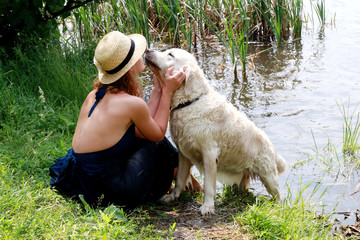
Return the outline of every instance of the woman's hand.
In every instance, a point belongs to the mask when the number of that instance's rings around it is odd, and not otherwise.
[[[185,80],[186,76],[185,72],[182,70],[173,75],[172,74],[174,67],[170,67],[172,68],[169,68],[165,75],[164,79],[164,83],[162,88],[163,90],[163,92],[171,93],[171,94],[180,87],[184,80]]]

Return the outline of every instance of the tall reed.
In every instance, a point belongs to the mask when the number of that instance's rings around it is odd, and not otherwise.
[[[262,0],[261,2],[261,6],[262,6],[259,10],[266,21],[272,32],[272,33],[276,40],[279,45],[281,43],[283,39],[283,35],[285,35],[285,31],[287,30],[285,27],[286,12],[285,3],[283,0],[270,1]]]
[[[325,0],[318,0],[315,5],[314,8],[319,21],[322,27],[323,26],[324,26],[326,22],[325,5]]]
[[[228,40],[228,45],[230,46],[232,59],[233,59],[234,67],[235,78],[237,78],[236,71],[237,58],[236,55],[238,55],[242,66],[242,73],[245,74],[246,70],[246,61],[248,49],[249,22],[249,18],[247,17],[246,12],[243,6],[243,1],[239,0],[234,0],[235,5],[236,9],[231,9],[229,5],[225,1],[225,5],[229,13],[228,19],[224,23]],[[233,15],[232,12],[238,14]]]
[[[245,12],[249,18],[249,39],[256,40],[267,41],[272,39],[267,36],[273,36],[276,40],[280,40],[280,36],[286,38],[290,33],[288,27],[301,28],[302,12],[302,0],[234,0],[230,1],[210,0],[186,0],[182,1],[176,0],[142,0],[138,1],[126,0],[108,0],[110,1],[94,2],[90,3],[83,7],[76,10],[70,19],[76,18],[77,30],[81,33],[81,37],[87,40],[91,37],[96,38],[111,30],[118,29],[125,32],[138,32],[150,37],[149,31],[152,37],[156,36],[174,43],[180,44],[179,40],[186,40],[188,45],[192,36],[205,37],[225,30],[223,23],[231,15],[236,18],[238,11]],[[209,19],[216,25],[216,28],[206,26]],[[240,3],[242,8],[238,7]]]
[[[151,21],[153,31],[158,33],[158,36],[164,40],[166,40],[176,46],[185,45],[185,46],[189,45],[191,49],[191,45],[193,30],[191,27],[191,17],[188,4],[185,2],[181,2],[177,0],[171,0],[167,1],[163,0],[154,0],[153,3],[154,9],[149,8],[148,11],[152,12],[155,20]],[[182,44],[181,42],[182,36],[185,41],[186,42]]]
[[[246,70],[246,58],[249,41],[274,42],[278,44],[291,37],[297,38],[301,36],[302,22],[302,0],[227,0],[223,1],[217,0],[141,0],[137,1],[127,0],[108,0],[110,1],[93,2],[74,11],[73,15],[66,20],[75,26],[78,33],[78,39],[70,41],[74,43],[79,43],[85,46],[88,42],[95,41],[106,33],[112,30],[119,30],[126,33],[141,33],[147,38],[148,42],[162,42],[169,43],[175,46],[190,49],[197,45],[197,41],[202,41],[211,36],[216,36],[227,49],[233,61],[235,70],[238,62],[241,63],[243,74]]]
[[[293,32],[294,38],[298,38],[301,37],[302,27],[303,20],[301,16],[302,16],[303,8],[303,4],[302,0],[292,0],[290,4],[291,4],[290,10],[289,12],[289,16],[291,19],[292,26],[293,28]]]

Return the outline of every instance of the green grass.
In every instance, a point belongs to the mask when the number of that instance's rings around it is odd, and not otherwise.
[[[284,204],[274,203],[270,201],[265,201],[249,206],[245,212],[239,215],[236,219],[242,228],[246,229],[247,232],[253,235],[255,239],[332,239],[330,232],[331,224],[327,224],[327,219],[320,217],[318,220],[315,211],[309,211],[310,207],[307,207],[300,204]]]
[[[14,91],[18,91],[25,96],[38,96],[40,87],[44,93],[44,97],[52,103],[67,103],[70,101],[83,101],[87,95],[87,91],[91,88],[91,84],[96,75],[96,69],[92,63],[92,59],[94,50],[94,46],[89,45],[88,49],[84,50],[77,48],[68,48],[67,45],[53,44],[48,44],[40,41],[34,42],[30,41],[26,43],[27,49],[15,48],[12,59],[7,58],[4,52],[0,52],[2,58],[0,63],[1,69],[1,73],[0,78],[5,80]]]
[[[291,189],[288,185],[288,195],[284,197],[281,202],[276,202],[271,198],[263,196],[256,196],[248,192],[238,195],[236,193],[236,188],[225,187],[222,195],[219,200],[222,202],[220,206],[226,205],[231,206],[236,206],[243,211],[239,213],[234,213],[233,217],[244,233],[251,235],[253,239],[332,239],[331,232],[332,222],[330,219],[331,215],[324,216],[318,211],[314,205],[311,205],[312,199],[317,194],[321,195],[317,198],[321,199],[326,190],[320,194],[319,190],[321,185],[310,183],[307,186],[299,186],[294,195]]]

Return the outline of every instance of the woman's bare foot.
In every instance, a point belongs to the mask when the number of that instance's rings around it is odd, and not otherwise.
[[[191,192],[198,192],[203,191],[203,189],[201,185],[198,180],[197,180],[193,174],[190,174],[191,182],[188,183],[186,187],[186,191]]]
[[[191,172],[190,177],[190,181],[188,181],[186,185],[185,190],[189,192],[198,192],[203,191],[203,188],[199,182]],[[179,169],[175,168],[174,173],[174,179],[176,179],[177,170]],[[168,193],[171,193],[174,188],[174,185],[172,184],[171,188],[170,188]]]

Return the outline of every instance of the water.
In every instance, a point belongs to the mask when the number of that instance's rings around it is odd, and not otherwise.
[[[336,211],[342,211],[353,212],[360,208],[360,192],[350,196],[360,182],[360,169],[351,164],[355,161],[359,161],[359,153],[356,159],[345,163],[341,149],[343,140],[343,134],[342,125],[344,121],[337,103],[344,105],[352,111],[360,101],[360,19],[357,13],[360,6],[360,2],[345,0],[326,0],[327,22],[330,22],[336,12],[335,25],[328,24],[323,29],[318,26],[315,12],[313,16],[315,24],[309,23],[304,25],[303,35],[301,40],[274,48],[256,57],[252,68],[248,66],[247,81],[235,82],[230,58],[223,52],[219,53],[220,47],[216,44],[204,44],[198,47],[196,55],[200,64],[211,84],[216,90],[227,96],[228,100],[244,112],[261,128],[267,133],[270,139],[282,156],[287,160],[288,170],[279,177],[282,196],[287,196],[289,187],[294,194],[307,185],[311,184],[304,194],[310,196],[318,185],[319,189],[310,200],[320,205],[324,205],[324,211],[330,213],[336,206]],[[250,45],[249,50],[249,55],[270,47]],[[261,184],[255,183],[253,187],[257,193],[267,194]],[[353,215],[342,223],[354,224],[354,219]],[[328,152],[326,146],[334,146],[335,151]],[[308,5],[304,11],[310,12]],[[323,160],[331,161],[326,165]],[[342,215],[336,216],[342,220]]]

